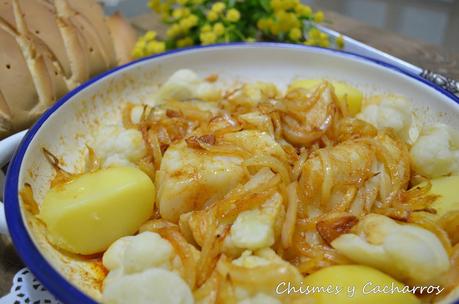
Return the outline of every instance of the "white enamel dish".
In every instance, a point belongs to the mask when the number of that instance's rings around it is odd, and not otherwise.
[[[19,147],[9,167],[4,194],[6,218],[10,235],[17,250],[27,266],[49,291],[64,303],[96,303],[100,298],[101,269],[90,260],[61,253],[47,243],[43,227],[25,209],[17,191],[26,183],[32,184],[36,200],[41,203],[54,172],[41,151],[43,146],[62,159],[65,169],[72,172],[81,172],[84,166],[85,144],[93,142],[100,126],[107,124],[121,124],[120,111],[122,105],[128,102],[139,103],[149,102],[158,86],[177,70],[185,68],[192,69],[200,75],[218,74],[223,82],[232,83],[236,81],[266,81],[275,83],[282,87],[295,78],[322,78],[345,81],[357,87],[367,94],[379,93],[391,93],[404,96],[412,103],[418,116],[426,122],[443,122],[459,130],[459,98],[415,75],[390,65],[354,54],[319,48],[285,44],[259,43],[247,43],[202,47],[170,52],[137,61],[110,71],[93,79],[69,93],[44,114],[26,135]]]

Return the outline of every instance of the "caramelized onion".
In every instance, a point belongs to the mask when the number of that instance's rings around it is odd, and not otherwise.
[[[282,246],[286,248],[290,247],[292,243],[292,239],[295,227],[296,221],[298,203],[297,186],[298,186],[297,182],[293,182],[288,186],[287,191],[288,201],[288,205],[286,213],[285,220],[282,227],[282,232],[281,236]]]

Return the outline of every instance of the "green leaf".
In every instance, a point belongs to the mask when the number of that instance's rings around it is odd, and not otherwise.
[[[265,11],[269,13],[271,10],[270,0],[259,0],[260,4]]]
[[[234,7],[236,3],[236,0],[229,0],[228,3],[228,7]]]

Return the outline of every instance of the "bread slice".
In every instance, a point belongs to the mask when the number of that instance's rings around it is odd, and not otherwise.
[[[55,0],[55,6],[59,17],[63,25],[65,25],[66,29],[72,29],[73,33],[78,38],[78,42],[80,46],[80,51],[82,55],[87,61],[89,76],[95,75],[109,68],[109,63],[104,54],[102,43],[98,38],[91,25],[77,12],[71,7],[68,1],[64,0]],[[67,49],[68,53],[72,51],[71,49]]]
[[[37,91],[39,96],[39,101],[36,108],[43,108],[42,112],[49,106],[53,104],[57,98],[61,96],[68,90],[65,83],[65,79],[60,66],[56,59],[48,49],[46,45],[39,39],[33,35],[28,28],[25,19],[26,15],[21,8],[18,0],[12,0],[12,6],[16,24],[16,33],[15,37],[21,49],[28,66]]]
[[[87,48],[83,38],[75,26],[69,20],[71,13],[71,11],[66,0],[50,0],[55,8],[57,17],[56,21],[63,40],[66,52],[70,62],[72,73],[69,86],[71,88],[75,87],[89,78],[90,72],[89,59],[87,55]]]
[[[106,22],[106,18],[103,11],[102,7],[94,0],[80,0],[76,1],[72,0],[67,0],[72,9],[76,12],[85,20],[85,24],[91,25],[91,27],[95,32],[97,38],[102,44],[104,52],[104,56],[107,60],[110,68],[116,66],[116,56],[112,39],[111,34]]]
[[[7,133],[25,128],[27,128],[36,116],[33,113],[37,103],[38,96],[32,77],[21,49],[14,36],[5,30],[3,26],[0,26],[0,45],[2,45],[2,49],[0,53],[0,89],[3,107],[0,109],[3,119],[1,123],[1,128]]]
[[[69,58],[66,52],[65,45],[58,27],[56,12],[54,6],[49,2],[37,0],[20,0],[19,2],[28,29],[33,37],[47,46],[48,51],[51,52],[52,56],[56,58],[63,71],[66,78],[70,78],[72,74],[70,62]]]
[[[118,12],[107,18],[107,24],[110,30],[113,41],[114,46],[118,65],[124,64],[132,60],[132,51],[134,47],[137,40],[137,33],[126,19]]]
[[[8,135],[13,129],[11,117],[11,113],[9,105],[7,104],[5,99],[1,90],[0,91],[0,137],[4,137]]]

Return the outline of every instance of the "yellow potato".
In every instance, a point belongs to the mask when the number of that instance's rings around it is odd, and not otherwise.
[[[153,183],[147,175],[137,168],[129,167],[119,167],[115,168],[103,169],[93,173],[89,173],[78,176],[68,183],[56,186],[49,190],[40,208],[39,216],[47,226],[49,241],[58,247],[74,253],[83,254],[93,254],[106,250],[110,244],[121,237],[133,234],[138,230],[139,226],[151,216],[153,209],[155,197],[155,188]]]
[[[359,90],[352,86],[343,82],[335,82],[331,82],[335,89],[335,93],[338,98],[340,105],[342,108],[346,107],[349,111],[350,115],[354,115],[360,112],[361,110],[363,95]],[[313,88],[319,85],[324,80],[310,79],[294,80],[289,86],[289,90],[297,88],[303,88],[308,90]]]
[[[381,304],[398,303],[402,304],[421,303],[412,293],[389,293],[396,287],[402,289],[404,285],[387,275],[375,269],[366,266],[356,265],[340,265],[338,266],[333,266],[322,269],[306,277],[303,283],[303,288],[310,287],[323,287],[332,286],[328,292],[316,292],[312,293],[312,297],[316,300],[315,304],[321,304],[332,303],[336,304],[357,303],[376,303]]]
[[[459,186],[459,176],[449,176],[445,177],[437,178],[431,180],[432,186],[430,193],[435,194],[441,196],[432,204],[432,208],[436,209],[438,211],[434,218],[439,218],[445,214],[450,211],[459,210],[459,196],[458,192]]]

